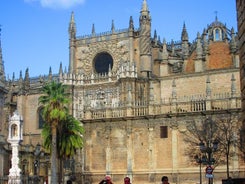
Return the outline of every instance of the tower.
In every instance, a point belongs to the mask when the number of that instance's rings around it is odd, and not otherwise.
[[[141,74],[145,77],[150,77],[152,73],[152,62],[151,43],[151,18],[150,14],[146,0],[144,0],[142,5],[142,9],[141,9],[139,21],[140,27],[140,50],[140,70]]]
[[[69,70],[68,70],[71,74],[74,70],[75,65],[74,67],[75,54],[75,48],[76,32],[76,26],[74,17],[74,13],[72,11],[69,27]]]

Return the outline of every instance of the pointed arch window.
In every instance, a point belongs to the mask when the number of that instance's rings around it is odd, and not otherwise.
[[[42,129],[45,122],[42,116],[43,110],[43,108],[40,108],[38,112],[38,128],[41,129]]]
[[[214,30],[214,41],[221,41],[221,30],[217,28],[217,29]]]

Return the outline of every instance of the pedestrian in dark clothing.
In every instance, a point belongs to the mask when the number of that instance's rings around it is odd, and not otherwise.
[[[111,180],[111,177],[107,175],[105,177],[99,184],[113,184]]]
[[[130,178],[129,177],[125,177],[124,180],[124,184],[132,184],[130,182]]]
[[[68,184],[72,184],[72,181],[71,180],[67,180],[66,184],[67,183]]]
[[[162,184],[169,184],[168,179],[168,177],[167,176],[163,176],[161,180],[162,182]]]

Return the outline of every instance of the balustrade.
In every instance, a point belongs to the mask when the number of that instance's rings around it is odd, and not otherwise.
[[[78,116],[85,120],[88,119],[93,119],[116,118],[124,118],[132,116],[137,117],[141,116],[154,115],[165,115],[177,113],[179,114],[184,113],[202,112],[211,110],[214,111],[224,110],[237,109],[241,109],[241,101],[240,97],[236,97],[232,98],[229,97],[221,99],[212,99],[206,100],[202,99],[198,100],[180,101],[173,102],[169,101],[164,101],[160,104],[137,103],[131,106],[127,106],[126,104],[122,105],[119,107],[109,108],[93,109],[85,110],[84,115]],[[90,114],[91,112],[91,116],[86,116],[86,114]]]

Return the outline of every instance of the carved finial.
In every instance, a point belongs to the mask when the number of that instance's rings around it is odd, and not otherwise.
[[[181,37],[182,41],[187,41],[188,43],[188,38],[189,40],[188,35],[185,22],[184,22],[182,30],[182,34]]]
[[[134,25],[132,16],[130,16],[129,27],[130,30],[134,30]]]
[[[29,69],[27,68],[25,72],[25,80],[29,80]]]
[[[112,20],[111,31],[113,34],[115,31],[115,29],[114,20]]]
[[[22,74],[22,69],[20,72],[19,79],[22,80],[23,79]]]
[[[92,24],[92,34],[94,37],[95,33],[95,26],[96,25]]]
[[[51,82],[52,78],[52,69],[50,65],[49,70],[49,79]]]
[[[52,70],[50,66],[49,68],[49,75],[53,74],[52,73]]]
[[[156,46],[157,44],[157,31],[155,29],[154,34],[154,40]]]
[[[69,32],[73,38],[74,36],[75,38],[76,32],[76,25],[74,17],[74,12],[72,12],[71,15],[69,27]]]
[[[142,11],[148,11],[148,6],[146,0],[143,0]]]
[[[59,74],[63,74],[62,62],[60,62],[59,73]]]
[[[215,13],[215,21],[218,21],[218,18],[217,17],[218,11],[213,12]]]

